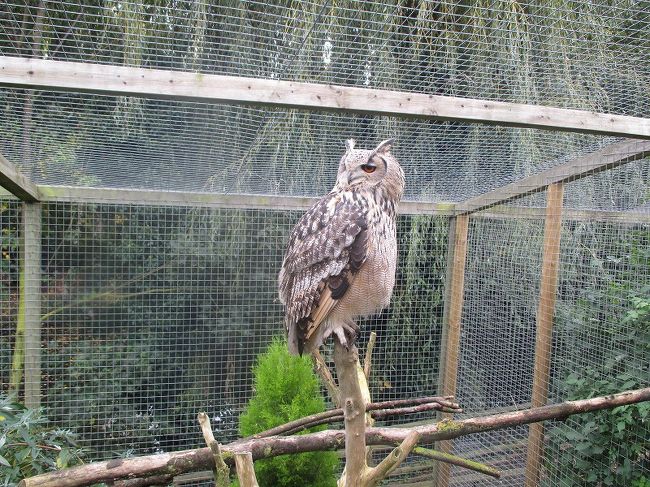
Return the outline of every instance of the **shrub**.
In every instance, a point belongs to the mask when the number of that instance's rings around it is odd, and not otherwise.
[[[265,353],[261,354],[254,369],[254,378],[255,393],[241,417],[239,429],[242,436],[248,436],[299,418],[324,411],[325,403],[321,394],[319,381],[313,372],[308,358],[292,356],[288,353],[286,342],[275,339]],[[310,452],[296,455],[289,455],[258,461],[254,464],[260,487],[269,486],[286,487],[307,485],[317,487],[336,486],[335,470],[338,463],[336,452]],[[309,430],[316,431],[324,427]]]
[[[6,486],[15,485],[22,479],[46,472],[68,467],[81,462],[85,453],[76,445],[74,434],[68,430],[50,427],[42,409],[28,409],[18,403],[11,397],[0,393],[0,453],[0,485]]]

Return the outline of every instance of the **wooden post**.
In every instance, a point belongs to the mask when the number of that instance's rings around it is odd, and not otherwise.
[[[25,406],[32,408],[40,407],[41,395],[41,312],[41,218],[42,214],[40,203],[24,203],[23,208],[22,233],[22,257],[21,261],[22,269],[21,275],[25,277],[21,290],[20,300],[23,304],[22,308],[23,316],[18,318],[24,320],[24,356],[25,386]]]
[[[552,341],[552,331],[557,289],[563,201],[563,183],[556,183],[548,186],[547,193],[547,201],[544,234],[543,259],[540,293],[537,314],[534,372],[531,407],[535,408],[546,404],[548,396],[548,391]],[[525,487],[534,487],[538,486],[543,447],[543,423],[536,423],[529,426],[527,458],[525,473]]]
[[[456,394],[457,373],[458,367],[460,332],[464,295],[464,279],[467,249],[469,214],[456,216],[455,223],[450,226],[450,232],[453,232],[453,259],[451,259],[451,268],[447,270],[451,275],[448,298],[446,309],[447,319],[444,333],[445,339],[441,355],[441,365],[442,387],[440,394],[444,396]],[[443,487],[447,486],[449,482],[450,470],[449,464],[439,463],[436,469],[437,485]],[[442,441],[437,448],[444,453],[449,453],[452,445],[447,441]]]

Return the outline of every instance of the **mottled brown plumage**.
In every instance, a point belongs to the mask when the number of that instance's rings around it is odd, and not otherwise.
[[[354,149],[354,140],[348,140],[346,152],[341,159],[336,184],[332,190],[303,215],[292,231],[279,276],[279,296],[285,307],[285,324],[287,329],[289,350],[297,355],[317,349],[333,332],[345,346],[353,339],[358,329],[354,319],[378,312],[389,304],[394,283],[397,254],[395,218],[396,210],[404,189],[404,172],[390,152],[392,140],[383,141],[373,150]]]

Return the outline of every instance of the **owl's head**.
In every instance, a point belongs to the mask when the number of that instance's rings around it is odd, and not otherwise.
[[[345,142],[347,149],[340,162],[335,189],[344,190],[353,187],[380,187],[388,192],[387,196],[399,200],[403,193],[405,181],[403,171],[398,161],[390,152],[394,139],[384,140],[373,150],[355,149],[355,139],[350,139]]]

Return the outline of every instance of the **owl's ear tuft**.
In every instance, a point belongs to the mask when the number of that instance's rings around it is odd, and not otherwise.
[[[377,147],[376,146],[375,153],[380,154],[384,154],[388,153],[391,150],[393,143],[394,145],[395,139],[393,138],[382,141]]]
[[[356,142],[355,139],[351,139],[353,138],[346,140],[346,150],[349,151],[353,150],[355,146]]]

